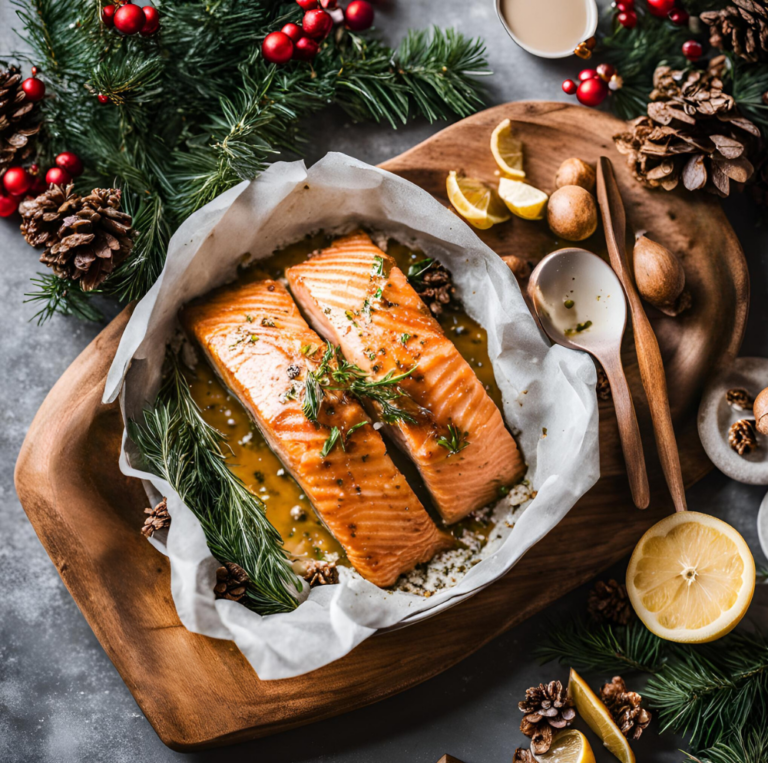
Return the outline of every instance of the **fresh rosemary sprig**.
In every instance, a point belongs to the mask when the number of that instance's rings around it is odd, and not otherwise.
[[[469,432],[462,432],[459,428],[451,424],[448,427],[448,437],[442,436],[437,439],[437,444],[447,449],[450,455],[456,455],[470,444],[467,439]]]
[[[435,262],[434,258],[426,258],[411,265],[408,270],[407,277],[409,281],[420,282],[424,274],[432,267]]]
[[[228,469],[224,435],[205,422],[175,357],[170,357],[170,370],[153,405],[145,410],[141,421],[128,421],[129,435],[138,448],[147,469],[168,482],[199,519],[212,554],[220,562],[234,562],[243,568],[249,576],[244,604],[255,612],[264,615],[290,611],[298,606],[296,591],[301,590],[302,584],[294,574],[284,552],[280,535],[267,519],[264,504]]]
[[[344,434],[337,426],[333,426],[329,435],[321,451],[321,456],[324,458],[328,456],[336,444],[339,444],[343,451],[346,451],[346,444],[353,433],[362,427],[370,424],[370,421],[361,421],[351,427]]]

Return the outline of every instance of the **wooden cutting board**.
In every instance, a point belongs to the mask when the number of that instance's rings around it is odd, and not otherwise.
[[[652,488],[652,508],[642,513],[631,505],[611,403],[600,403],[602,478],[550,535],[533,548],[507,576],[460,605],[425,622],[369,639],[342,660],[308,675],[284,681],[261,682],[233,643],[191,634],[180,624],[170,595],[169,563],[139,533],[147,501],[140,483],[120,474],[117,463],[123,424],[117,405],[100,405],[107,371],[131,311],[127,308],[88,346],[52,389],[30,427],[16,466],[16,487],[28,517],[80,609],[161,739],[175,750],[190,750],[248,740],[335,715],[391,696],[441,672],[626,555],[647,527],[671,510],[660,471],[631,339],[625,342],[624,357],[643,432]],[[694,309],[677,319],[652,315],[664,356],[686,485],[691,485],[712,468],[697,439],[695,413],[702,386],[717,365],[733,360],[740,346],[748,307],[748,278],[742,250],[716,199],[705,195],[645,191],[631,178],[610,138],[624,124],[605,113],[558,103],[526,102],[498,106],[456,124],[383,166],[445,199],[445,177],[450,168],[493,182],[495,166],[487,145],[492,129],[504,118],[512,118],[525,144],[528,176],[534,184],[550,192],[556,168],[565,158],[576,156],[593,163],[602,153],[614,158],[631,228],[650,230],[652,237],[681,254],[694,300]],[[515,220],[480,235],[496,252],[540,259],[553,244],[544,224]]]

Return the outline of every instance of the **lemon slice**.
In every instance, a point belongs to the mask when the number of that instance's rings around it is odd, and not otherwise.
[[[520,179],[525,178],[525,173],[523,169],[523,146],[521,141],[515,137],[510,120],[506,119],[499,124],[492,133],[490,146],[493,156],[502,172],[509,177]]]
[[[728,524],[714,517],[696,512],[687,511],[674,514],[660,521],[645,533],[633,552],[627,572],[627,589],[633,607],[645,626],[659,637],[676,642],[701,643],[715,640],[729,632],[744,616],[753,596],[755,585],[755,565],[751,552],[741,535]]]
[[[584,734],[575,729],[566,729],[557,733],[548,752],[540,755],[534,755],[535,760],[541,763],[595,763],[595,757],[590,745]]]
[[[522,181],[506,178],[502,178],[499,183],[499,194],[509,210],[519,217],[529,220],[543,219],[543,211],[549,198],[546,193]]]
[[[604,704],[578,674],[571,668],[568,690],[578,713],[601,740],[606,748],[619,760],[623,763],[635,763],[635,757],[626,739],[614,721],[608,709]]]
[[[487,229],[498,223],[508,220],[511,216],[496,192],[492,188],[477,180],[460,175],[456,171],[451,171],[448,176],[446,184],[448,198],[458,213],[474,226],[480,229]]]

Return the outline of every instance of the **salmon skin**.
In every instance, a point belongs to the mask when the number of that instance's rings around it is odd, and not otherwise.
[[[500,412],[467,362],[460,354],[392,258],[373,244],[367,233],[357,232],[342,238],[306,262],[290,268],[286,274],[291,291],[313,325],[327,340],[339,345],[345,357],[373,378],[414,370],[398,384],[408,397],[408,403],[400,403],[409,416],[388,426],[387,431],[416,464],[440,514],[450,524],[499,497],[501,490],[521,479],[526,467],[512,435],[507,431]],[[369,404],[376,415],[381,413],[378,403]]]
[[[352,565],[364,578],[381,587],[391,586],[401,574],[432,558],[436,552],[454,545],[450,536],[439,530],[386,452],[385,444],[360,403],[345,392],[328,390],[314,423],[303,413],[303,388],[307,373],[317,367],[324,350],[322,340],[306,323],[284,285],[267,279],[218,291],[185,307],[180,317],[187,332],[196,340],[221,378],[245,406],[272,449],[309,498],[323,522],[343,546]],[[335,426],[338,438],[328,447]]]

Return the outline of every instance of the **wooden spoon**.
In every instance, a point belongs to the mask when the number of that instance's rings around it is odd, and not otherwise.
[[[621,343],[626,324],[627,306],[621,284],[610,266],[597,255],[579,248],[568,248],[547,255],[536,267],[530,277],[528,292],[540,325],[553,341],[563,346],[588,352],[600,361],[610,382],[632,497],[636,506],[642,509],[648,506],[650,498],[644,455],[635,410],[620,358]]]
[[[648,399],[660,460],[676,511],[687,510],[685,491],[677,446],[671,416],[664,369],[657,339],[644,310],[634,282],[626,251],[626,217],[623,203],[610,159],[601,156],[598,164],[597,185],[597,196],[602,216],[607,246],[612,266],[626,293],[631,312],[636,350],[642,382]]]

